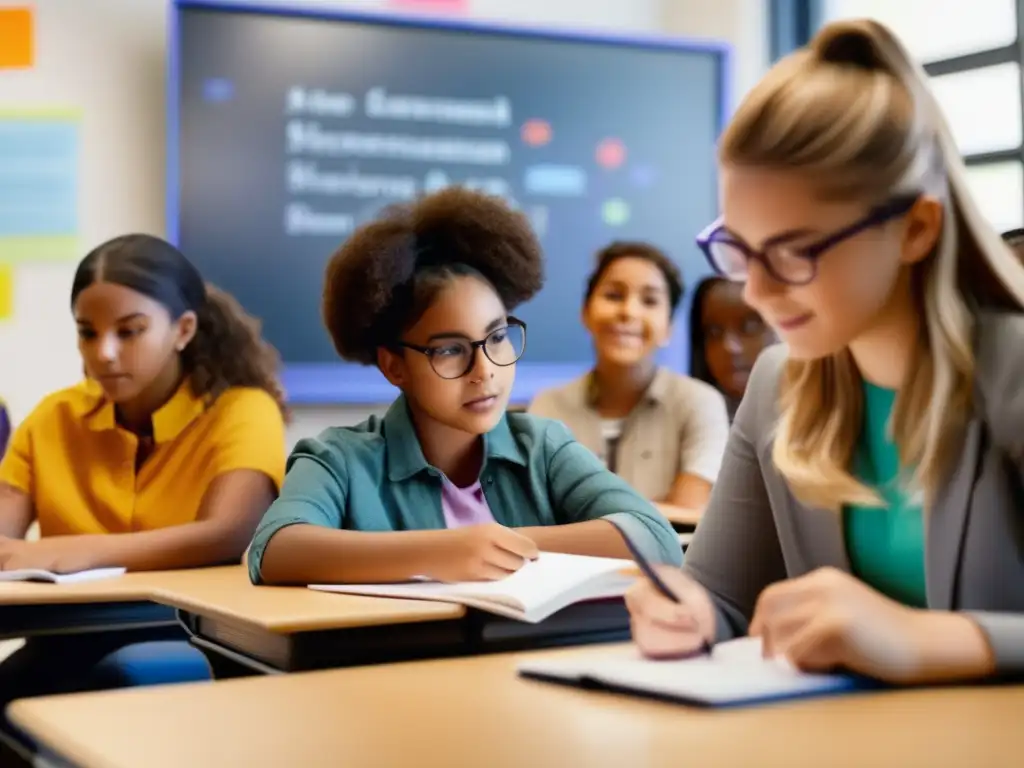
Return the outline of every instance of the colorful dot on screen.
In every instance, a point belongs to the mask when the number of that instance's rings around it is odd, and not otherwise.
[[[626,149],[623,143],[619,139],[613,138],[609,138],[601,141],[598,146],[596,152],[596,160],[599,165],[607,169],[614,169],[619,167],[624,163],[626,155]]]
[[[636,186],[643,187],[649,187],[656,181],[657,175],[656,171],[652,166],[646,165],[641,165],[633,168],[630,173],[630,179]]]
[[[610,226],[622,226],[628,222],[631,214],[630,206],[626,201],[620,198],[612,198],[604,202],[602,209],[602,217],[605,223]]]
[[[521,129],[521,138],[524,143],[530,146],[535,147],[546,145],[551,141],[553,132],[550,124],[544,120],[536,118],[528,120],[524,123]]]

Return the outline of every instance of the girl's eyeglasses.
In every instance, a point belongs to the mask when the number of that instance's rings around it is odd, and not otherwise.
[[[731,281],[742,282],[748,280],[750,261],[759,261],[771,277],[784,284],[797,286],[809,284],[816,277],[818,261],[831,248],[869,228],[885,223],[904,214],[912,208],[918,198],[916,194],[912,196],[901,196],[874,208],[855,222],[809,245],[794,245],[781,240],[776,242],[768,241],[763,249],[759,250],[750,246],[726,229],[720,217],[697,236],[697,243],[714,271]]]
[[[477,349],[481,349],[486,357],[495,365],[502,367],[513,365],[520,359],[525,350],[526,342],[526,323],[513,317],[507,317],[507,325],[496,329],[481,340],[455,339],[431,346],[422,346],[400,341],[397,346],[418,352],[427,356],[434,371],[440,378],[449,380],[461,378],[471,371],[475,362]]]

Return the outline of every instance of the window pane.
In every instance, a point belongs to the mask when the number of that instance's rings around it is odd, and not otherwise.
[[[1016,61],[1004,64],[931,78],[931,86],[950,125],[960,151],[966,155],[999,150],[1013,149],[1020,146],[1022,139],[1020,65]]]
[[[889,26],[903,41],[912,55],[925,62],[954,57],[1009,45],[1015,41],[1017,32],[1015,0],[824,0],[823,20],[830,21],[842,18],[871,17]]]
[[[994,164],[968,167],[968,183],[985,216],[1000,232],[1024,226],[1024,165],[1016,161]]]

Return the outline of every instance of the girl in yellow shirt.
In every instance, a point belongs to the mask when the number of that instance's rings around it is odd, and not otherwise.
[[[285,448],[283,394],[276,377],[277,355],[260,337],[259,326],[232,298],[205,285],[197,269],[172,245],[149,235],[127,235],[98,246],[79,264],[70,296],[87,380],[46,397],[15,432],[0,467],[0,569],[39,568],[65,572],[119,565],[132,570],[161,570],[238,562],[260,519],[276,495],[284,474]],[[0,666],[0,700],[82,686],[88,668],[106,654],[142,637],[137,633],[110,633],[88,638],[77,636],[61,651],[32,640]],[[33,520],[39,523],[39,541],[23,540]]]

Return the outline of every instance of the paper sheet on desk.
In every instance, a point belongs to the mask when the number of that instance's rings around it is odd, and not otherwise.
[[[57,573],[41,569],[18,569],[6,571],[0,571],[0,582],[21,582],[25,581],[64,584],[77,583],[119,577],[125,573],[126,569],[121,567],[94,569],[68,573]]]

